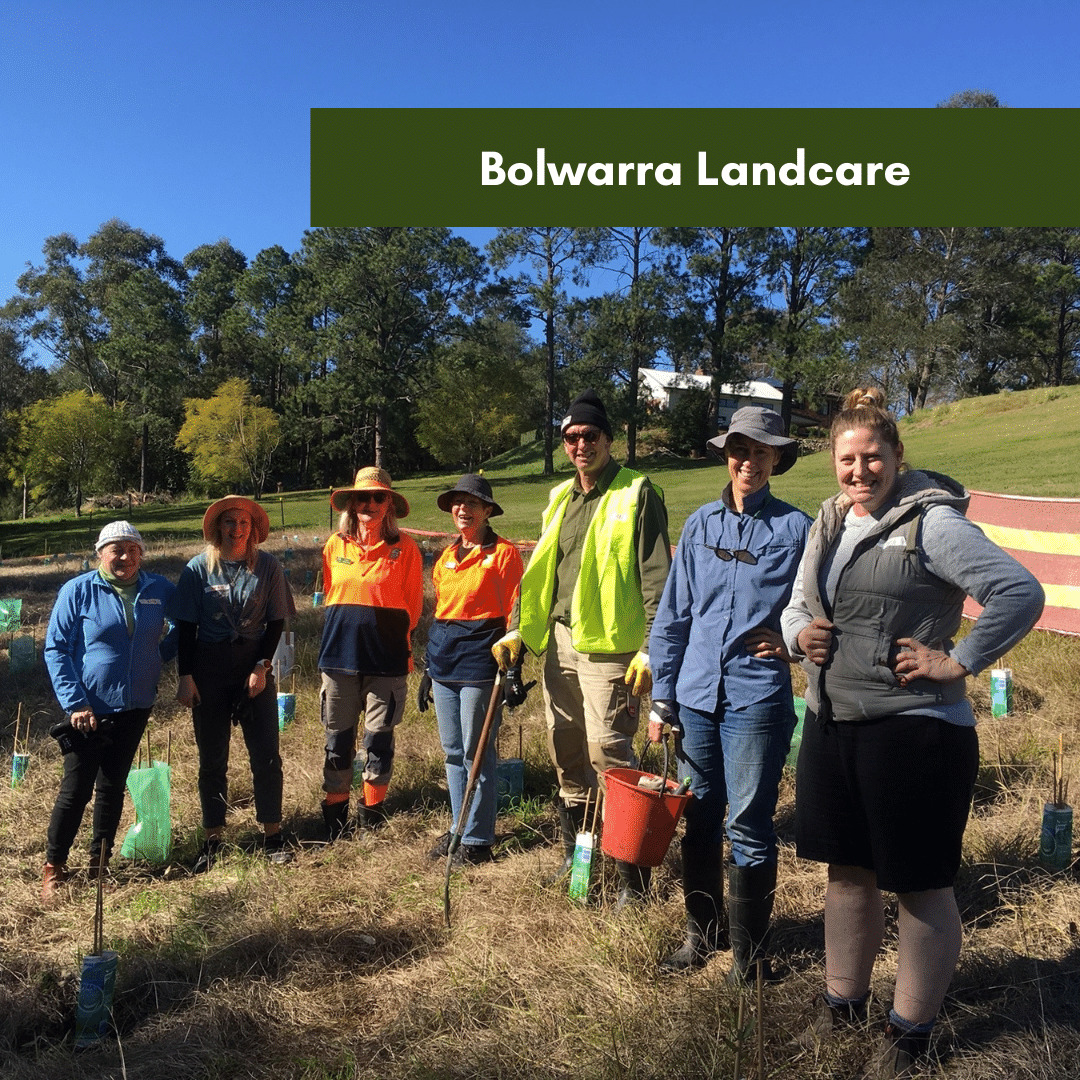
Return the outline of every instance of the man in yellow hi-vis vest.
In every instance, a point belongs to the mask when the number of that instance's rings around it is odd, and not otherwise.
[[[575,399],[561,425],[565,449],[578,474],[553,489],[542,522],[541,534],[526,571],[508,634],[491,648],[502,669],[518,664],[525,646],[536,655],[545,654],[543,674],[549,749],[560,783],[564,860],[553,881],[570,871],[577,833],[583,829],[585,797],[600,786],[604,769],[636,766],[632,742],[638,726],[638,698],[652,688],[646,643],[671,562],[666,510],[661,492],[643,475],[619,465],[611,456],[612,430],[605,407],[595,392],[589,389]],[[620,862],[620,906],[641,899],[648,890],[649,871]]]

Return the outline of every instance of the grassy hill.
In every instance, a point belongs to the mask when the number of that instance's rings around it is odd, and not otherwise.
[[[907,460],[913,465],[945,472],[973,489],[1011,494],[1051,497],[1080,497],[1080,386],[1002,394],[942,405],[900,422]],[[541,476],[542,448],[538,442],[516,448],[487,463],[484,469],[506,514],[497,523],[498,531],[512,539],[534,539],[553,478]],[[101,523],[127,514],[125,510],[76,519],[71,514],[56,514],[0,524],[0,551],[4,556],[89,551]],[[726,478],[721,462],[693,461],[659,453],[644,458],[638,465],[664,488],[673,543],[688,515],[697,507],[718,497]],[[272,495],[263,500],[277,536],[325,539],[331,526],[327,490]],[[772,483],[775,494],[811,513],[837,489],[828,453],[817,453],[801,458],[795,468]],[[134,508],[129,516],[149,540],[163,542],[198,538],[204,502]],[[406,524],[417,529],[444,531],[449,517],[436,508],[435,498],[458,478],[456,473],[400,479],[394,483],[410,501],[412,510]],[[556,469],[560,476],[572,472],[560,445],[556,447]],[[625,441],[619,438],[613,451],[620,460],[625,456]]]

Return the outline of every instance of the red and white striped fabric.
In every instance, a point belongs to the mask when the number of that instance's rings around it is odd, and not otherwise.
[[[1002,495],[970,490],[971,501],[967,517],[980,526],[989,539],[1009,552],[1039,580],[1046,592],[1046,606],[1036,628],[1080,636],[1080,499],[1053,499]],[[964,606],[964,615],[975,619],[982,608],[969,597]]]

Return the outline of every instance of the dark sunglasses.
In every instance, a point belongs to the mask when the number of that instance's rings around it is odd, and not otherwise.
[[[380,491],[366,491],[357,493],[356,497],[358,502],[362,503],[367,502],[372,502],[376,504],[381,504],[385,502],[389,496],[386,492]]]
[[[597,442],[601,434],[599,430],[592,429],[587,431],[578,433],[566,433],[562,436],[566,444],[573,446],[582,441],[588,445],[592,445]]]
[[[728,549],[717,546],[712,549],[715,555],[724,562],[728,562],[733,560],[750,565],[756,565],[759,559],[747,549]]]

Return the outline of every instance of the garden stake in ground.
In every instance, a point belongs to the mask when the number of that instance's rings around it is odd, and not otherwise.
[[[485,718],[476,746],[472,754],[472,766],[457,821],[449,841],[446,860],[443,900],[444,920],[447,929],[451,929],[449,888],[454,855],[460,845],[463,831],[475,792],[483,759],[490,737],[492,725],[502,693],[504,675],[500,672],[494,683]]]
[[[103,905],[106,847],[102,845],[99,855],[93,937],[93,955],[83,956],[76,1013],[75,1050],[87,1048],[105,1036],[110,1025],[118,959],[116,951],[106,951],[103,946]]]
[[[22,751],[19,747],[19,739],[21,720],[22,701],[18,703],[15,731],[13,741],[11,787],[16,788],[21,784],[29,765],[28,739],[29,735],[29,719],[23,735]]]

